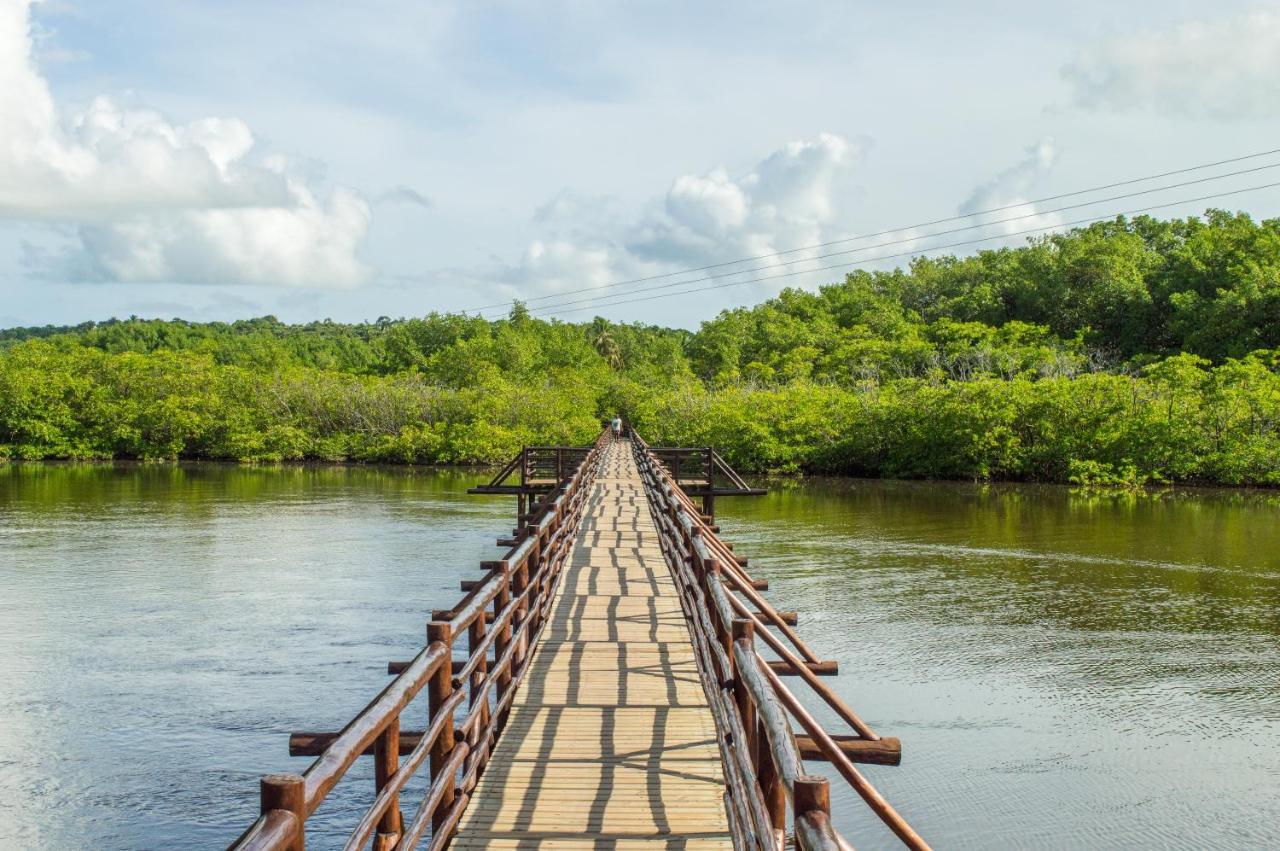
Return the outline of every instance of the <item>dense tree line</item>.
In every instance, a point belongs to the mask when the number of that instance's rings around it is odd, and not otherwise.
[[[135,319],[0,331],[0,457],[302,459],[451,463],[499,461],[526,443],[584,443],[602,419],[619,410],[656,441],[715,445],[744,469],[835,472],[865,475],[1137,482],[1150,480],[1280,484],[1280,224],[1211,210],[1204,218],[1118,220],[971,256],[921,260],[895,271],[855,273],[816,292],[791,290],[752,308],[726,311],[694,332],[602,320],[574,324],[536,319],[518,304],[503,321],[444,314],[360,324],[287,325],[270,316],[227,324]]]

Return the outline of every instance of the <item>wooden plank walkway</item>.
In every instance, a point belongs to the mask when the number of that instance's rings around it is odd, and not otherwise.
[[[731,849],[732,845],[723,799],[724,779],[715,726],[700,680],[683,611],[663,555],[629,442],[618,442],[608,448],[548,622],[531,661],[532,668],[514,701],[506,728],[464,814],[451,846],[458,849],[611,848]]]

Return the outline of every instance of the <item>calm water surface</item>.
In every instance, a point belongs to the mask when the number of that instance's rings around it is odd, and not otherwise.
[[[867,773],[936,848],[1267,848],[1280,842],[1280,495],[1217,492],[1135,497],[1088,497],[1063,489],[813,479],[755,500],[721,501],[721,523],[780,607],[801,610],[801,631],[824,656],[840,659],[842,676],[829,681],[882,733],[904,739],[904,764],[898,768],[867,766]],[[385,682],[385,661],[412,655],[429,608],[449,605],[512,518],[509,501],[463,494],[480,477],[451,472],[338,468],[257,469],[210,465],[174,467],[0,466],[0,847],[107,848],[222,847],[254,817],[259,774],[306,765],[284,754],[289,730],[338,728]],[[895,847],[852,796],[837,791],[838,822],[860,849]],[[368,791],[363,785],[327,802],[311,836],[323,848]]]

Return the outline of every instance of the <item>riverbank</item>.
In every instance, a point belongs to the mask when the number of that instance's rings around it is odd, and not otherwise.
[[[976,378],[965,381],[901,379],[850,387],[804,380],[783,385],[649,386],[618,375],[602,375],[594,385],[571,374],[534,385],[498,377],[476,387],[453,387],[429,381],[418,372],[368,377],[298,366],[270,373],[216,362],[208,355],[190,352],[110,353],[31,340],[0,355],[0,460],[185,459],[262,462],[295,461],[457,465],[504,463],[524,445],[586,445],[598,434],[603,412],[620,411],[655,445],[714,446],[742,473],[803,472],[882,478],[1050,482],[1117,487],[1187,483],[1233,486],[1280,486],[1280,376],[1266,357],[1252,356],[1212,366],[1188,354],[1165,359],[1136,374],[1088,373],[1071,377]]]
[[[862,477],[823,473],[777,472],[747,474],[749,484],[776,492],[818,487],[838,493],[857,488],[882,485],[892,487],[978,489],[984,493],[1024,492],[1068,493],[1073,500],[1188,499],[1223,499],[1254,501],[1280,506],[1280,485],[1225,485],[1206,482],[1120,484],[1001,480]],[[232,470],[252,474],[274,475],[281,472],[335,474],[347,472],[388,473],[406,477],[421,476],[483,484],[503,466],[499,464],[426,464],[371,461],[285,460],[232,461],[191,458],[165,459],[76,459],[0,460],[0,476],[15,475],[39,476],[64,470],[91,472],[106,469],[122,474],[173,471],[204,475],[207,471]]]

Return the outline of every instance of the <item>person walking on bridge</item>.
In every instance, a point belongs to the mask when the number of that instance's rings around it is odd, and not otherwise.
[[[615,440],[620,440],[622,429],[622,421],[620,417],[615,416],[611,423],[613,434]]]

